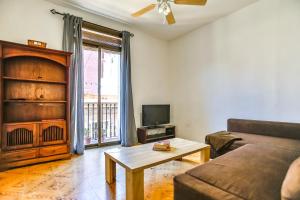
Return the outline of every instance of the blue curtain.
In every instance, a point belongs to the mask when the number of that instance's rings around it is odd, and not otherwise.
[[[73,53],[71,57],[70,74],[70,94],[71,114],[70,131],[71,139],[70,137],[71,148],[71,152],[79,154],[83,154],[84,150],[84,106],[83,97],[84,93],[83,88],[83,64],[82,41],[82,18],[81,18],[67,14],[64,17],[63,42],[63,50],[68,51]]]
[[[134,116],[133,99],[132,95],[131,74],[131,69],[130,46],[130,40],[131,34],[125,30],[122,34],[122,48],[121,53],[120,88],[120,130],[121,146],[131,146],[137,144],[137,138],[135,122]]]

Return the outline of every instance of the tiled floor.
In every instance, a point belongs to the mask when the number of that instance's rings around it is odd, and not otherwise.
[[[117,179],[116,184],[110,185],[106,184],[104,170],[104,156],[103,151],[108,148],[98,148],[96,149],[86,150],[84,156],[75,156],[70,160],[63,160],[14,169],[0,173],[0,200],[7,200],[71,200],[75,199],[82,200],[106,200],[125,199],[125,180],[124,169],[117,165]],[[166,200],[173,199],[173,176],[181,173],[199,164],[200,154],[194,154],[184,158],[182,161],[173,161],[145,170],[145,199],[161,199]]]

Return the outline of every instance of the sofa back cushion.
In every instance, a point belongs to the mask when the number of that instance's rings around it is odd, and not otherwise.
[[[299,139],[300,141],[300,123],[275,122],[269,121],[248,120],[242,119],[228,119],[227,124],[227,130],[231,132],[238,132],[254,134],[270,136],[286,138],[295,139]]]
[[[293,162],[289,168],[289,169],[283,182],[283,184],[281,190],[281,199],[284,200],[299,200],[300,198],[300,156],[298,159]]]

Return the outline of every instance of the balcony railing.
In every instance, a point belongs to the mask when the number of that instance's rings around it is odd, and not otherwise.
[[[98,103],[93,102],[89,103],[90,102],[85,102],[84,106],[85,128],[85,143],[86,145],[91,144],[97,144],[99,139],[98,137],[99,135],[99,125],[98,121],[100,120],[101,122],[100,126],[102,129],[101,134],[102,138],[101,139],[101,143],[111,142],[114,141],[118,141],[119,139],[118,111],[118,103],[116,102],[105,102],[101,103],[101,114],[98,118]]]

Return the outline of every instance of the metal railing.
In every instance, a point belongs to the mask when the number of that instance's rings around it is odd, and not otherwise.
[[[85,102],[84,105],[85,128],[85,144],[94,144],[98,143],[99,137],[98,139],[99,133],[99,125],[98,121],[100,120],[101,122],[100,127],[102,128],[101,135],[102,136],[101,143],[115,141],[119,140],[118,127],[118,103],[116,102],[105,102],[101,103],[101,107],[100,111],[101,115],[102,116],[98,117],[98,103],[92,102]]]

